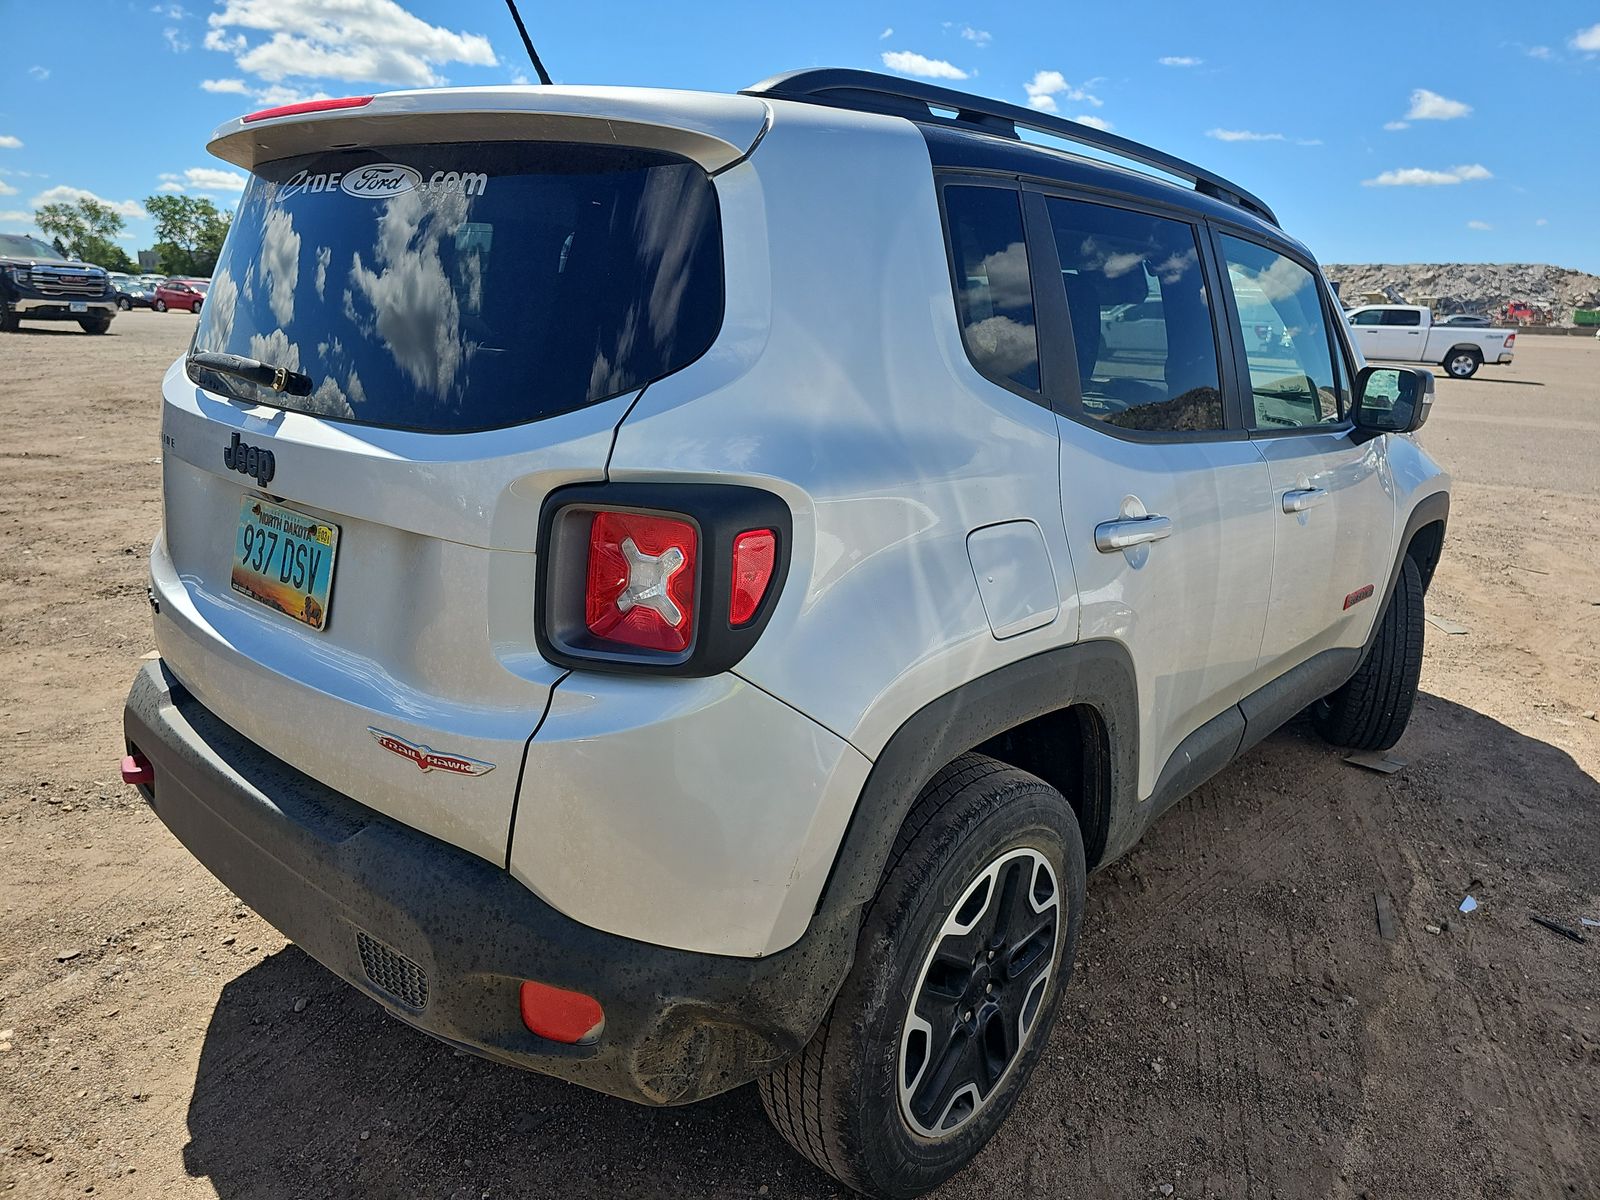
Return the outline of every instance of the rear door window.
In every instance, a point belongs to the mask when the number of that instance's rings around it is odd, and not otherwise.
[[[699,165],[661,152],[610,146],[509,142],[426,144],[325,152],[288,158],[257,167],[245,191],[202,310],[195,348],[244,356],[310,376],[312,394],[298,398],[191,364],[192,379],[238,399],[363,423],[431,432],[467,432],[525,423],[637,389],[693,362],[710,346],[721,326],[724,300],[720,224],[714,186]]]
[[[1077,361],[1083,415],[1124,430],[1167,433],[1220,431],[1225,425],[1215,332],[1195,228],[1185,223],[1103,205],[1053,197],[1046,202],[1064,282]]]

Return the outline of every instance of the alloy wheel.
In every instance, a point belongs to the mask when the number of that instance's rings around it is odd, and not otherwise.
[[[942,1139],[964,1126],[987,1104],[1016,1062],[1040,1011],[1057,955],[1062,912],[1059,887],[1053,867],[1040,852],[1024,848],[1003,853],[974,877],[935,937],[916,984],[902,1030],[897,1077],[902,1117],[912,1131],[923,1138]]]

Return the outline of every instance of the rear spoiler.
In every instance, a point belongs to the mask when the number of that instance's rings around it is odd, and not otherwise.
[[[247,170],[272,160],[329,149],[436,141],[567,141],[632,146],[675,153],[691,159],[713,173],[740,161],[760,138],[771,115],[768,105],[753,97],[659,89],[558,86],[507,86],[409,91],[323,102],[307,102],[236,119],[218,127],[207,146],[212,155]]]

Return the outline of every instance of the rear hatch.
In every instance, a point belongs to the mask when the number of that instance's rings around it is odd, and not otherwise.
[[[602,478],[615,427],[642,386],[699,358],[717,337],[722,317],[722,246],[712,170],[733,160],[759,135],[766,109],[749,98],[589,91],[507,89],[378,97],[355,116],[342,110],[224,126],[212,149],[251,171],[188,356],[164,380],[165,533],[153,556],[159,649],[174,675],[223,720],[295,767],[369,806],[496,862],[503,862],[524,748],[561,673],[539,657],[534,636],[534,551],[540,505],[552,487]]]

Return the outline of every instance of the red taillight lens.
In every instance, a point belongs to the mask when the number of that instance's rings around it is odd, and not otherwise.
[[[598,1037],[604,1026],[603,1011],[598,1001],[584,994],[532,981],[526,981],[521,984],[519,1001],[521,1017],[526,1027],[538,1036],[566,1044],[574,1044],[592,1041]]]
[[[747,530],[736,536],[733,546],[733,574],[729,613],[729,624],[737,628],[753,619],[760,607],[770,583],[776,565],[776,535],[772,529]]]
[[[121,777],[124,783],[135,786],[147,786],[153,784],[154,772],[152,764],[141,753],[136,752],[123,756],[121,763]]]
[[[1508,350],[1513,349],[1517,335],[1513,332],[1508,334],[1504,343],[1504,348]]]
[[[268,119],[324,111],[347,109],[366,106],[371,103],[373,97],[369,95],[304,101],[265,109],[244,116],[241,121],[248,123]]]
[[[629,646],[674,653],[687,649],[693,639],[698,538],[695,526],[683,520],[661,516],[603,511],[594,513],[590,529],[585,596],[585,625],[594,636]]]

